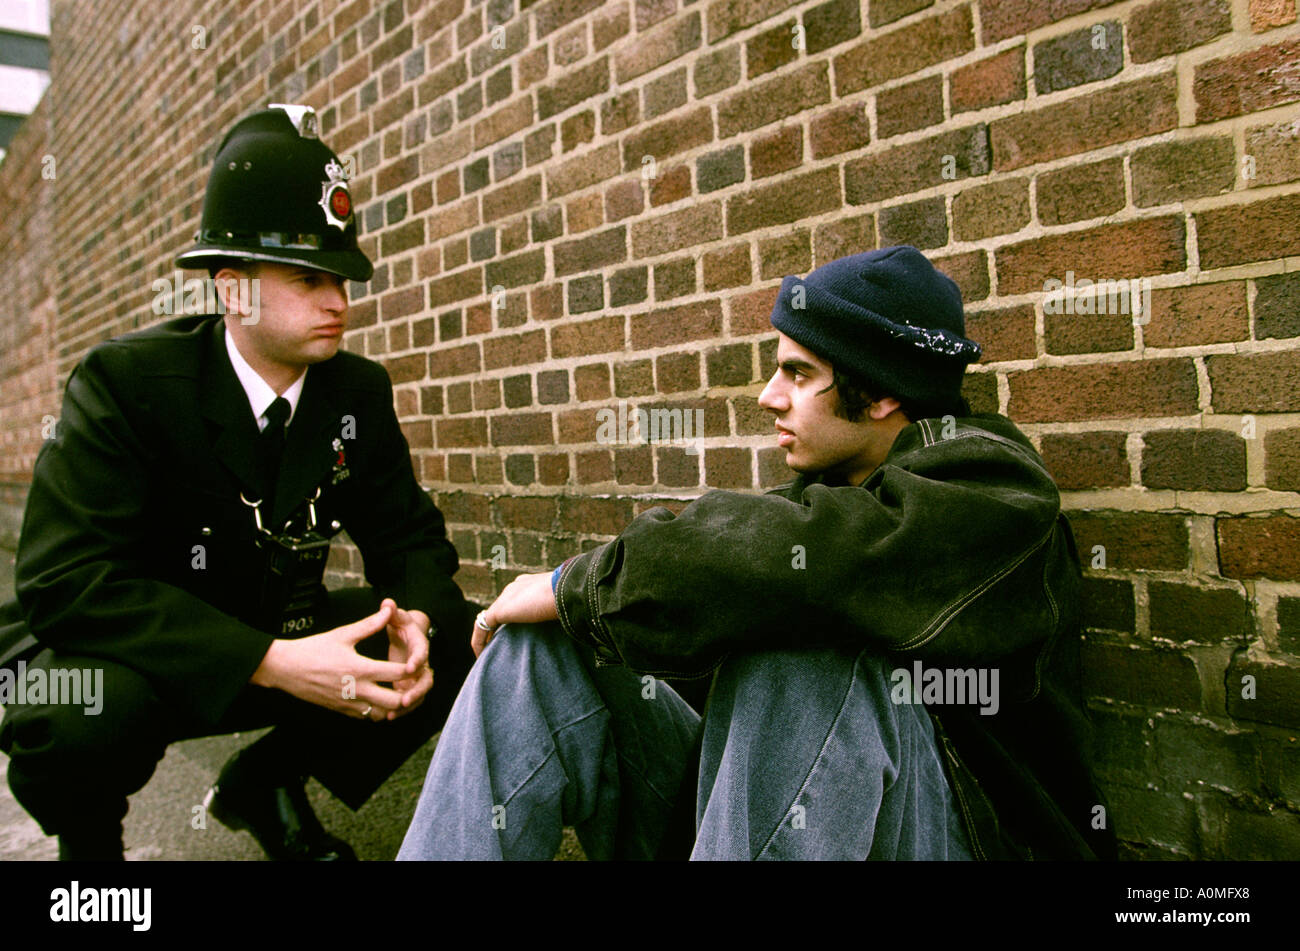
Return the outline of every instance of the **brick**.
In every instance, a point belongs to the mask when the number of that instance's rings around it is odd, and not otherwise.
[[[561,122],[561,152],[569,152],[581,145],[593,140],[595,133],[595,113],[591,110],[586,110],[569,116]]]
[[[1253,171],[1253,176],[1247,176],[1248,184],[1252,187],[1277,184],[1300,180],[1300,120],[1291,120],[1263,126],[1254,127],[1246,131],[1244,154],[1254,165],[1244,167],[1242,172]]]
[[[1068,156],[1173,129],[1178,123],[1175,74],[1171,71],[996,120],[990,126],[994,169],[1004,171]]]
[[[551,2],[537,5],[533,10],[535,37],[540,39],[601,6],[601,0],[551,0]]]
[[[1300,598],[1290,597],[1279,597],[1277,604],[1278,634],[1279,644],[1283,651],[1300,657]],[[1299,772],[1296,778],[1300,778]]]
[[[696,179],[699,192],[704,194],[744,180],[745,174],[745,164],[744,145],[737,144],[721,150],[701,156],[697,161]]]
[[[610,386],[610,373],[608,365],[603,363],[596,363],[577,367],[574,372],[574,381],[576,396],[579,401],[587,401],[608,398],[612,393]]]
[[[509,454],[505,461],[505,477],[507,482],[513,485],[526,486],[536,481],[536,473],[535,458],[530,454],[517,454]],[[515,562],[522,561],[516,552]]]
[[[722,331],[722,317],[720,304],[716,299],[712,299],[653,310],[632,316],[630,326],[631,347],[636,351],[720,336]]]
[[[1117,158],[1042,173],[1036,180],[1038,215],[1043,225],[1056,225],[1112,214],[1126,205],[1123,159]]]
[[[830,86],[826,62],[812,62],[802,67],[763,81],[749,85],[720,103],[718,107],[718,136],[724,139],[741,132],[752,130],[830,101]]]
[[[587,32],[585,23],[581,23],[552,40],[552,59],[556,66],[568,66],[585,58],[588,52],[587,45]]]
[[[687,197],[691,194],[691,174],[689,165],[679,165],[660,173],[657,177],[650,178],[650,204],[655,207],[665,204],[670,204]]]
[[[396,255],[402,252],[418,246],[425,241],[424,222],[417,219],[387,231],[381,237],[382,254],[386,257]]]
[[[750,343],[729,344],[706,352],[706,363],[709,387],[728,386],[746,386],[753,381],[753,348]]]
[[[584,238],[553,244],[552,249],[555,276],[560,277],[573,273],[595,270],[627,259],[627,230],[625,225],[619,225]]]
[[[611,8],[607,7],[599,11],[591,17],[594,49],[599,52],[623,36],[627,35],[630,29],[630,19],[626,3]]]
[[[949,77],[949,98],[952,115],[1026,99],[1025,46],[1021,45],[952,71]]]
[[[552,84],[537,87],[537,120],[544,120],[605,92],[609,86],[609,65],[608,56],[603,56],[591,63],[578,69],[568,71],[563,78]]]
[[[567,284],[568,306],[568,313],[573,314],[579,314],[601,309],[604,305],[604,287],[602,277],[598,274],[572,280]]]
[[[1123,313],[1055,313],[1045,313],[1044,322],[1046,350],[1052,354],[1101,353],[1131,350],[1134,345],[1134,315]]]
[[[999,413],[999,400],[996,374],[989,373],[976,373],[968,371],[962,381],[962,397],[967,400],[973,413]]]
[[[803,18],[806,51],[810,55],[816,54],[860,35],[861,31],[860,4],[857,0],[831,0],[805,11]]]
[[[564,370],[540,371],[537,376],[537,391],[539,404],[548,405],[567,403],[569,399],[568,373]]]
[[[990,45],[1012,36],[1025,34],[1047,24],[1057,22],[1084,12],[1112,4],[1117,0],[981,0],[980,7],[983,44]]]
[[[755,180],[797,167],[803,161],[803,136],[801,126],[791,125],[780,129],[770,134],[756,138],[750,145],[750,160],[753,176]]]
[[[1292,731],[1300,727],[1300,667],[1275,661],[1256,660],[1245,654],[1237,654],[1233,659],[1226,676],[1227,683],[1231,685],[1227,693],[1228,712],[1231,717],[1278,725]],[[1246,676],[1253,677],[1254,697],[1250,698],[1243,696]],[[1293,832],[1292,842],[1300,840]]]
[[[639,98],[634,90],[611,96],[602,101],[600,108],[600,135],[605,136],[613,135],[637,124],[641,119]]]
[[[614,477],[613,455],[608,449],[576,454],[576,472],[578,482],[583,485],[613,481]]]
[[[536,207],[541,201],[541,174],[535,174],[482,194],[482,221],[486,223]]]
[[[1205,429],[1185,431],[1154,431],[1146,434],[1141,476],[1143,485],[1153,489],[1174,489],[1196,491],[1242,491],[1246,485],[1246,442],[1234,432]]]
[[[538,457],[538,478],[541,484],[549,486],[562,486],[568,484],[570,479],[570,466],[567,454],[561,453],[548,453]]]
[[[1233,141],[1225,136],[1163,143],[1137,150],[1130,160],[1133,187],[1134,203],[1140,207],[1156,205],[1230,191],[1234,187],[1237,171]]]
[[[654,393],[655,389],[653,378],[653,363],[649,360],[638,360],[614,365],[614,393],[620,397],[642,396]]]
[[[547,171],[546,189],[548,198],[553,199],[590,186],[620,174],[617,143],[609,143],[595,149],[566,160]]]
[[[640,446],[633,448],[616,450],[614,454],[615,477],[618,484],[648,485],[653,483],[653,454],[650,446]]]
[[[670,112],[684,105],[687,100],[686,66],[683,66],[672,73],[652,80],[644,88],[644,103],[643,114],[647,120]]]
[[[503,415],[494,415],[489,418],[491,445],[496,446],[550,445],[554,443],[551,413],[520,413],[516,412]]]
[[[880,138],[886,138],[943,122],[944,117],[943,98],[943,77],[938,74],[883,91],[877,95],[877,130]]]
[[[731,298],[729,302],[729,336],[733,337],[748,334],[768,332],[772,330],[769,319],[779,291],[778,286],[768,288]]]
[[[1144,345],[1148,347],[1175,347],[1244,340],[1249,338],[1249,323],[1244,282],[1224,282],[1152,291],[1150,320],[1143,328]]]
[[[748,489],[754,486],[752,471],[752,455],[750,450],[739,448],[717,448],[704,450],[705,477],[704,482],[708,487],[718,489]]]
[[[603,222],[603,202],[600,194],[596,192],[588,192],[565,203],[565,214],[568,232],[573,236],[600,226]]]
[[[793,5],[796,0],[715,0],[706,8],[706,19],[708,43],[713,44],[736,32],[770,17]]]
[[[671,393],[695,390],[700,388],[700,372],[698,355],[694,353],[668,353],[655,359],[655,376],[657,393]]]
[[[1103,697],[1145,707],[1199,711],[1202,705],[1200,680],[1194,663],[1188,656],[1169,650],[1155,650],[1098,643],[1093,637],[1084,641],[1082,656],[1083,692],[1085,697]]]
[[[1199,788],[1207,784],[1239,790],[1256,790],[1261,781],[1255,731],[1219,728],[1209,721],[1201,720],[1192,722],[1160,716],[1154,722],[1155,771],[1166,786]]]
[[[703,287],[705,291],[714,291],[725,288],[749,285],[752,279],[752,266],[749,242],[740,242],[720,249],[707,252],[703,255]]]
[[[1258,33],[1296,21],[1297,11],[1295,0],[1250,0],[1249,11],[1252,31]]]
[[[647,297],[648,275],[646,267],[632,267],[616,271],[608,278],[609,290],[609,306],[616,307],[643,302]]]
[[[758,76],[772,71],[797,59],[799,52],[793,44],[796,21],[791,19],[750,38],[746,43],[747,78],[751,80]]]
[[[982,348],[981,363],[1034,358],[1037,354],[1035,335],[1035,316],[1033,305],[1020,305],[998,309],[966,313],[966,335],[980,344]]]
[[[440,419],[435,422],[436,430],[436,440],[438,448],[467,448],[487,445],[487,422],[481,418],[471,417],[459,417],[461,418]]]
[[[657,462],[657,482],[662,485],[674,487],[692,487],[700,484],[700,461],[699,454],[688,454],[684,448],[658,446],[655,450]]]
[[[526,163],[530,166],[537,164],[550,158],[553,152],[556,130],[554,122],[534,129],[527,134],[524,141]]]
[[[1196,374],[1191,359],[1126,361],[1121,363],[1038,368],[1007,374],[1010,393],[1008,415],[1020,422],[1040,422],[1191,415],[1198,411]]]
[[[921,249],[943,247],[949,240],[945,199],[941,195],[919,201],[881,209],[878,215],[881,244],[885,246],[908,244]]]
[[[1300,429],[1270,431],[1265,438],[1266,485],[1270,488],[1287,491],[1300,491]]]
[[[1018,231],[1030,222],[1029,180],[1024,178],[998,180],[960,192],[953,199],[953,236],[960,241],[972,241]]]
[[[713,141],[713,129],[711,113],[707,107],[701,107],[680,116],[670,117],[632,132],[623,141],[623,168],[625,172],[638,171],[643,167],[644,156],[650,156],[659,161],[667,157]]]
[[[674,19],[638,36],[636,40],[621,46],[615,54],[614,64],[617,83],[626,83],[698,48],[701,41],[701,26],[698,11]]]
[[[1256,202],[1202,212],[1195,215],[1201,267],[1206,269],[1291,256],[1300,242],[1300,194],[1289,194]]]
[[[1196,641],[1208,645],[1234,640],[1241,641],[1251,636],[1253,626],[1249,603],[1240,591],[1234,589],[1204,588],[1152,580],[1148,585],[1150,625],[1151,635],[1175,641]]]
[[[995,254],[999,292],[1007,294],[1047,291],[1047,280],[1067,281],[1067,272],[1076,272],[1076,279],[1117,281],[1132,275],[1152,275],[1182,271],[1186,266],[1184,220],[1175,215],[1100,226],[1061,235],[1051,235],[999,248]]]
[[[818,267],[835,259],[875,248],[875,237],[874,216],[868,215],[841,217],[836,220],[817,225],[814,231],[813,247],[814,251],[814,266]]]
[[[760,240],[758,244],[758,254],[760,266],[760,279],[767,280],[793,274],[804,274],[811,270],[811,253],[810,234],[807,229],[799,229],[791,232]]]
[[[631,499],[602,498],[561,497],[559,501],[559,530],[584,534],[616,535],[622,531],[633,518],[633,507]]]
[[[1295,412],[1300,410],[1300,350],[1279,353],[1214,355],[1206,358],[1206,368],[1210,379],[1213,409],[1217,413],[1262,413]]]
[[[523,97],[500,108],[476,122],[474,126],[474,149],[480,149],[506,138],[529,126],[533,120],[532,98]]]
[[[687,295],[695,292],[695,259],[691,256],[670,261],[658,263],[654,267],[655,301],[661,301]]]
[[[1195,69],[1193,83],[1197,123],[1206,123],[1269,108],[1300,99],[1300,79],[1296,74],[1295,64],[1300,57],[1300,37],[1285,42],[1198,64]]]
[[[535,249],[488,262],[485,266],[485,277],[489,290],[499,286],[509,289],[536,283],[542,279],[545,273],[545,254],[543,249]]]
[[[927,67],[959,57],[975,48],[970,5],[965,5],[944,13],[935,15],[867,40],[834,57],[835,91],[839,98],[921,70]]]
[[[726,201],[726,234],[734,235],[773,225],[782,224],[841,208],[839,176],[837,168],[829,167],[789,177],[771,185],[753,188],[748,191],[730,198]]]
[[[509,377],[502,381],[504,404],[507,408],[518,408],[531,405],[533,401],[532,379],[528,373]]]
[[[1231,30],[1231,14],[1228,0],[1159,0],[1135,9],[1130,13],[1129,28],[1130,55],[1134,63],[1144,63],[1165,56],[1191,49]]]
[[[434,308],[483,294],[483,270],[477,267],[467,270],[461,270],[445,277],[432,279],[428,283],[429,305]]]
[[[578,323],[569,323],[554,327],[551,333],[551,346],[552,356],[557,359],[623,350],[625,318],[619,315],[610,315]]]
[[[1284,581],[1300,580],[1300,518],[1286,515],[1275,515],[1263,517],[1226,517],[1215,519],[1219,550],[1220,573],[1225,577],[1239,579],[1270,579]]]
[[[856,205],[879,201],[895,196],[909,194],[953,180],[989,174],[991,162],[988,127],[982,123],[895,147],[848,162],[844,169],[846,202]]]
[[[1256,278],[1256,294],[1254,303],[1255,321],[1255,335],[1257,339],[1282,338],[1300,336],[1300,272]]]
[[[675,0],[636,0],[636,26],[638,31],[642,31],[666,18],[676,11],[677,4]]]
[[[693,80],[696,98],[703,98],[735,85],[740,79],[740,48],[738,43],[700,56],[693,64]]]
[[[1133,632],[1135,624],[1135,598],[1132,582],[1122,579],[1114,579],[1086,576],[1082,579],[1081,592],[1082,624],[1085,629],[1106,630],[1127,633]]]
[[[1035,88],[1040,95],[1101,80],[1117,74],[1123,68],[1123,41],[1119,22],[1113,20],[1099,23],[1040,42],[1034,45]]]
[[[544,362],[546,358],[546,343],[545,332],[540,329],[528,332],[493,338],[484,341],[483,346],[484,368],[490,370],[511,366],[529,365]]]
[[[722,215],[720,202],[713,202],[706,204],[695,205],[647,220],[635,222],[632,227],[632,253],[635,258],[641,259],[716,240],[722,236]]]

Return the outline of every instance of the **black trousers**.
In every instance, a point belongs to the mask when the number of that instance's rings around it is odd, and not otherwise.
[[[180,740],[276,726],[257,743],[259,764],[273,764],[278,775],[311,775],[348,806],[357,810],[408,757],[440,730],[473,661],[468,630],[442,633],[456,642],[432,658],[436,682],[419,708],[393,721],[374,722],[349,717],[306,702],[281,691],[248,685],[218,724],[204,724],[161,698],[150,683],[132,669],[98,658],[42,651],[28,668],[103,670],[101,713],[87,716],[82,706],[63,704],[10,705],[0,725],[0,747],[11,757],[7,776],[14,796],[49,835],[99,833],[121,821],[128,811],[127,797],[146,785],[169,744]],[[375,613],[381,599],[369,588],[330,592],[316,630],[327,630]],[[388,639],[382,631],[362,642],[360,652],[386,660]]]

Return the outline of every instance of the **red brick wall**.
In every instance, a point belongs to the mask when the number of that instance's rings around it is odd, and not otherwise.
[[[150,286],[192,236],[215,140],[237,115],[270,101],[307,101],[320,111],[326,140],[353,160],[366,249],[379,265],[369,286],[356,286],[347,346],[388,365],[417,470],[448,517],[469,593],[486,599],[518,570],[541,570],[615,532],[634,514],[667,497],[677,505],[711,486],[749,489],[787,478],[756,396],[774,358],[768,313],[781,277],[871,247],[908,241],[925,249],[963,288],[970,332],[987,350],[967,380],[973,404],[1009,414],[1038,442],[1073,514],[1087,575],[1086,684],[1100,729],[1100,760],[1115,824],[1131,857],[1300,857],[1300,283],[1300,34],[1294,0],[811,0],[619,0],[368,2],[130,2],[112,6],[82,0],[55,5],[48,141],[58,178],[36,185],[30,159],[45,147],[30,128],[0,170],[0,182],[22,211],[0,222],[10,290],[0,297],[7,485],[16,501],[54,388],[93,342],[151,321]],[[632,406],[702,410],[703,434],[691,447],[598,442],[598,410]],[[1067,278],[1150,280],[1150,314],[1049,313],[1045,283]],[[52,201],[52,239],[27,225]],[[360,570],[354,552],[334,558],[340,576]]]

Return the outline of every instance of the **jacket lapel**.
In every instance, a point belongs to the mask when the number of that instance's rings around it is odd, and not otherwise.
[[[314,366],[308,371],[299,403],[289,427],[279,473],[272,513],[276,525],[282,524],[316,489],[330,472],[336,454],[331,446],[330,430],[337,436],[341,415],[331,396],[328,380],[331,369],[328,362]]]
[[[256,452],[258,428],[246,395],[236,376],[226,353],[222,319],[214,320],[201,373],[200,396],[201,411],[213,434],[212,449],[219,463],[229,471],[249,498],[259,498],[262,491]]]

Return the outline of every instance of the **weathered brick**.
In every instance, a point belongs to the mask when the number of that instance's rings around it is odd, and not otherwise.
[[[1030,221],[1029,182],[1027,178],[998,180],[960,192],[953,199],[953,229],[955,238],[960,241],[972,241],[1018,231]]]
[[[715,298],[632,315],[630,329],[631,345],[635,351],[720,336],[722,331],[722,319],[721,306]]]
[[[657,446],[655,450],[657,465],[657,482],[662,485],[674,487],[692,487],[700,484],[700,458],[698,453],[688,454],[685,448]]]
[[[657,176],[650,179],[650,204],[655,207],[675,202],[689,196],[691,192],[691,173],[689,165],[679,165],[661,172]]]
[[[1035,88],[1040,95],[1104,79],[1117,74],[1123,66],[1123,43],[1119,22],[1113,20],[1099,23],[1040,42],[1034,46]]]
[[[999,291],[1005,294],[1047,291],[1047,280],[1066,281],[1068,272],[1076,272],[1076,280],[1085,277],[1090,280],[1119,280],[1132,275],[1152,275],[1182,271],[1186,268],[1185,227],[1182,216],[1143,219],[1037,238],[1000,248],[995,252]]]
[[[655,376],[657,392],[670,393],[696,390],[700,388],[700,377],[699,356],[694,353],[671,353],[662,355],[655,360]]]
[[[590,99],[607,90],[609,86],[609,56],[603,56],[587,65],[567,72],[563,78],[551,84],[537,87],[537,120],[545,120],[573,106]]]
[[[544,362],[546,358],[546,339],[544,330],[536,330],[502,337],[489,338],[483,342],[483,356],[485,369],[491,370],[511,366],[529,365]]]
[[[980,109],[1026,99],[1025,46],[1021,45],[955,70],[949,75],[949,97],[952,114]]]
[[[803,139],[802,128],[797,125],[792,125],[781,128],[770,134],[756,138],[750,145],[750,161],[754,180],[788,170],[801,164],[803,159]]]
[[[747,79],[752,79],[797,59],[799,52],[792,41],[794,36],[795,20],[791,19],[750,38],[746,43]]]
[[[1142,63],[1190,49],[1231,30],[1231,14],[1229,0],[1158,0],[1132,11],[1128,26],[1130,51],[1133,62]]]
[[[955,281],[960,291],[964,302],[969,303],[987,298],[990,290],[987,253],[982,250],[931,258],[932,265]]]
[[[436,308],[450,303],[483,294],[483,269],[476,267],[470,269],[458,271],[444,277],[431,280],[427,283],[430,307]]]
[[[1256,339],[1281,338],[1300,336],[1300,271],[1291,273],[1257,278],[1254,306],[1256,327],[1255,333]]]
[[[640,396],[652,394],[655,390],[653,376],[653,362],[647,359],[624,362],[613,366],[615,395],[622,397]]]
[[[641,302],[647,298],[647,282],[648,276],[646,267],[632,267],[615,271],[609,278],[609,306],[616,307]]]
[[[555,276],[560,277],[573,273],[595,270],[627,259],[627,229],[625,225],[619,225],[580,239],[557,243],[552,246]]]
[[[1150,627],[1151,635],[1177,641],[1192,640],[1209,644],[1249,638],[1253,628],[1249,604],[1241,592],[1234,589],[1193,587],[1188,585],[1153,580],[1148,584]]]
[[[1284,581],[1300,580],[1300,518],[1287,515],[1272,515],[1263,517],[1225,517],[1216,519],[1220,572],[1225,577],[1240,579],[1270,579]]]
[[[842,206],[838,170],[832,166],[787,178],[770,185],[754,188],[728,199],[726,205],[726,231],[729,236],[777,224],[783,224],[837,209]]]
[[[735,85],[740,79],[740,44],[735,44],[699,56],[693,64],[693,80],[696,98],[703,98]]]
[[[639,98],[635,91],[624,91],[607,98],[600,103],[600,135],[605,136],[614,135],[638,123],[641,119]]]
[[[644,118],[649,119],[671,112],[684,105],[688,97],[686,85],[687,68],[683,66],[672,73],[656,78],[645,85],[643,92],[644,103],[643,110]]]
[[[647,220],[635,222],[631,229],[633,256],[640,259],[678,250],[717,239],[722,236],[722,213],[720,203],[716,201],[705,204],[697,204]]]
[[[752,130],[830,101],[830,86],[826,62],[812,62],[800,68],[761,82],[749,85],[720,103],[718,107],[718,135],[724,139],[741,132]]]
[[[630,31],[630,18],[627,4],[619,4],[612,7],[608,5],[596,12],[591,19],[594,45],[594,49],[598,51],[607,47]]]
[[[898,146],[848,162],[844,169],[846,202],[854,205],[880,201],[893,196],[909,194],[953,180],[989,174],[991,162],[988,127],[982,123],[944,133],[926,139]]]
[[[653,269],[654,289],[655,301],[662,301],[691,294],[695,291],[695,258],[686,257],[656,264]]]
[[[745,163],[744,146],[739,143],[721,150],[701,156],[697,161],[696,179],[699,192],[702,194],[720,189],[743,180],[745,176]]]
[[[618,351],[623,350],[625,318],[620,315],[611,315],[577,323],[568,323],[554,327],[551,332],[551,352],[555,359]]]
[[[537,206],[541,201],[541,174],[535,174],[482,194],[482,219],[484,223],[524,211]]]
[[[733,337],[756,333],[771,332],[772,328],[769,319],[779,291],[778,285],[729,298],[728,308],[729,322],[729,336]]]
[[[701,40],[701,26],[698,12],[693,12],[674,19],[638,36],[636,40],[620,47],[615,55],[614,63],[617,82],[626,83],[699,47]]]
[[[1025,34],[1047,24],[1056,22],[1098,8],[1112,4],[1117,0],[981,0],[980,8],[983,44],[990,45],[1012,36]]]
[[[1093,314],[1048,313],[1044,315],[1045,343],[1047,352],[1053,354],[1102,353],[1131,350],[1134,345],[1134,317],[1128,314],[1105,313]]]
[[[867,40],[836,56],[833,61],[836,80],[835,95],[842,97],[921,70],[929,66],[961,56],[975,48],[970,4],[935,15]]]
[[[463,448],[484,446],[488,445],[486,420],[480,417],[458,417],[435,420],[437,447],[442,448]]]
[[[1270,431],[1265,438],[1266,483],[1269,488],[1287,491],[1300,491],[1300,429]],[[1296,630],[1300,635],[1300,626]]]
[[[1295,22],[1297,15],[1297,9],[1295,0],[1250,0],[1249,11],[1252,31],[1258,33],[1290,23]]]
[[[1236,205],[1202,212],[1195,215],[1201,266],[1205,269],[1290,256],[1300,244],[1300,194],[1287,194],[1245,205]]]
[[[1144,344],[1148,347],[1164,347],[1187,346],[1249,339],[1249,323],[1244,282],[1237,281],[1154,290],[1151,295],[1151,312],[1143,330]]]
[[[533,9],[535,36],[540,39],[602,5],[600,0],[551,0],[551,2],[540,4]]]
[[[489,417],[490,441],[493,446],[549,445],[554,443],[551,414],[546,412],[534,413],[521,413],[516,412]]]
[[[921,249],[940,247],[948,243],[948,228],[944,196],[934,197],[906,204],[881,209],[878,214],[878,221],[881,243],[885,246],[908,244]]]
[[[877,95],[877,126],[879,137],[886,138],[943,122],[944,117],[943,98],[943,77],[938,74],[883,91]]]
[[[1036,180],[1038,212],[1039,220],[1045,225],[1057,225],[1111,214],[1123,208],[1126,203],[1123,160],[1119,157],[1042,173]]]
[[[1211,385],[1213,411],[1217,413],[1271,413],[1300,411],[1300,350],[1274,353],[1214,355],[1207,357],[1205,362]]]
[[[1300,38],[1295,38],[1281,43],[1198,64],[1194,70],[1193,93],[1196,103],[1196,122],[1206,123],[1268,108],[1300,99],[1300,79],[1296,75],[1295,64],[1300,57]]]
[[[1085,697],[1102,697],[1142,706],[1200,711],[1202,706],[1200,682],[1195,663],[1186,655],[1170,650],[1153,650],[1132,645],[1127,647],[1102,643],[1091,637],[1085,640],[1082,652],[1083,693]]]
[[[973,413],[999,413],[999,401],[997,379],[994,373],[977,373],[968,371],[963,378],[962,387],[962,397],[967,400]]]
[[[633,505],[631,499],[562,497],[559,501],[559,527],[561,531],[591,534],[614,535],[622,531],[633,517]]]
[[[568,310],[569,314],[579,314],[601,309],[604,304],[604,288],[602,276],[595,274],[572,280],[567,284]]]
[[[758,255],[760,267],[760,279],[767,280],[793,274],[804,274],[811,269],[811,247],[810,234],[807,229],[798,229],[791,232],[760,240],[758,244]]]
[[[1038,368],[1007,374],[1011,394],[1007,413],[1014,419],[1024,422],[1036,422],[1191,415],[1197,412],[1197,386],[1195,368],[1190,358],[1178,359],[1127,361],[1121,363]]]
[[[1086,576],[1082,579],[1081,592],[1082,624],[1085,629],[1106,630],[1127,633],[1133,632],[1135,624],[1135,600],[1132,582],[1122,579],[1114,579]]]
[[[683,115],[670,117],[639,129],[628,135],[623,141],[623,169],[627,172],[642,170],[645,156],[652,156],[656,161],[713,141],[713,131],[711,111],[708,107],[701,107]]]
[[[1186,431],[1154,431],[1146,434],[1142,466],[1142,483],[1149,488],[1212,491],[1242,491],[1246,485],[1246,443],[1237,433],[1210,429]]]
[[[810,55],[816,54],[861,34],[860,3],[856,0],[830,0],[806,11],[803,16],[806,52]]]
[[[551,200],[619,175],[618,147],[616,143],[610,143],[566,160],[547,171],[547,195]]]
[[[545,273],[545,251],[539,248],[488,262],[485,266],[484,272],[488,288],[495,288],[499,286],[509,289],[536,283],[541,280]]]
[[[592,141],[595,135],[595,115],[593,110],[587,110],[573,114],[563,120],[560,125],[561,145],[561,152],[569,152],[581,145]]]
[[[1246,131],[1244,158],[1249,162],[1243,168],[1243,174],[1251,188],[1300,180],[1300,121],[1292,120],[1252,128]]]
[[[1130,160],[1133,187],[1134,203],[1139,207],[1156,205],[1230,191],[1234,187],[1237,171],[1234,146],[1230,137],[1222,136],[1162,143],[1137,150]]]
[[[739,242],[728,246],[704,253],[702,261],[703,273],[703,286],[705,291],[714,291],[725,288],[749,285],[752,279],[752,266],[749,242]]]
[[[1175,74],[1170,71],[993,121],[990,127],[994,169],[1004,171],[1068,156],[1173,129],[1178,123]]]
[[[980,362],[984,363],[1022,359],[1031,359],[1036,356],[1035,326],[1034,309],[1032,305],[1020,305],[1011,307],[966,313],[966,335],[980,344],[982,348]]]
[[[715,0],[706,8],[706,18],[708,41],[711,45],[736,32],[770,17],[795,4],[796,0]]]
[[[847,217],[839,217],[835,220],[817,225],[814,231],[814,266],[818,267],[838,258],[875,249],[876,245],[875,236],[874,216],[869,214]]]
[[[1235,718],[1270,723],[1292,730],[1300,728],[1300,667],[1273,659],[1257,659],[1240,652],[1234,658],[1227,672],[1226,680],[1230,687],[1227,692],[1228,713]],[[1245,678],[1253,678],[1252,689],[1248,694]]]

